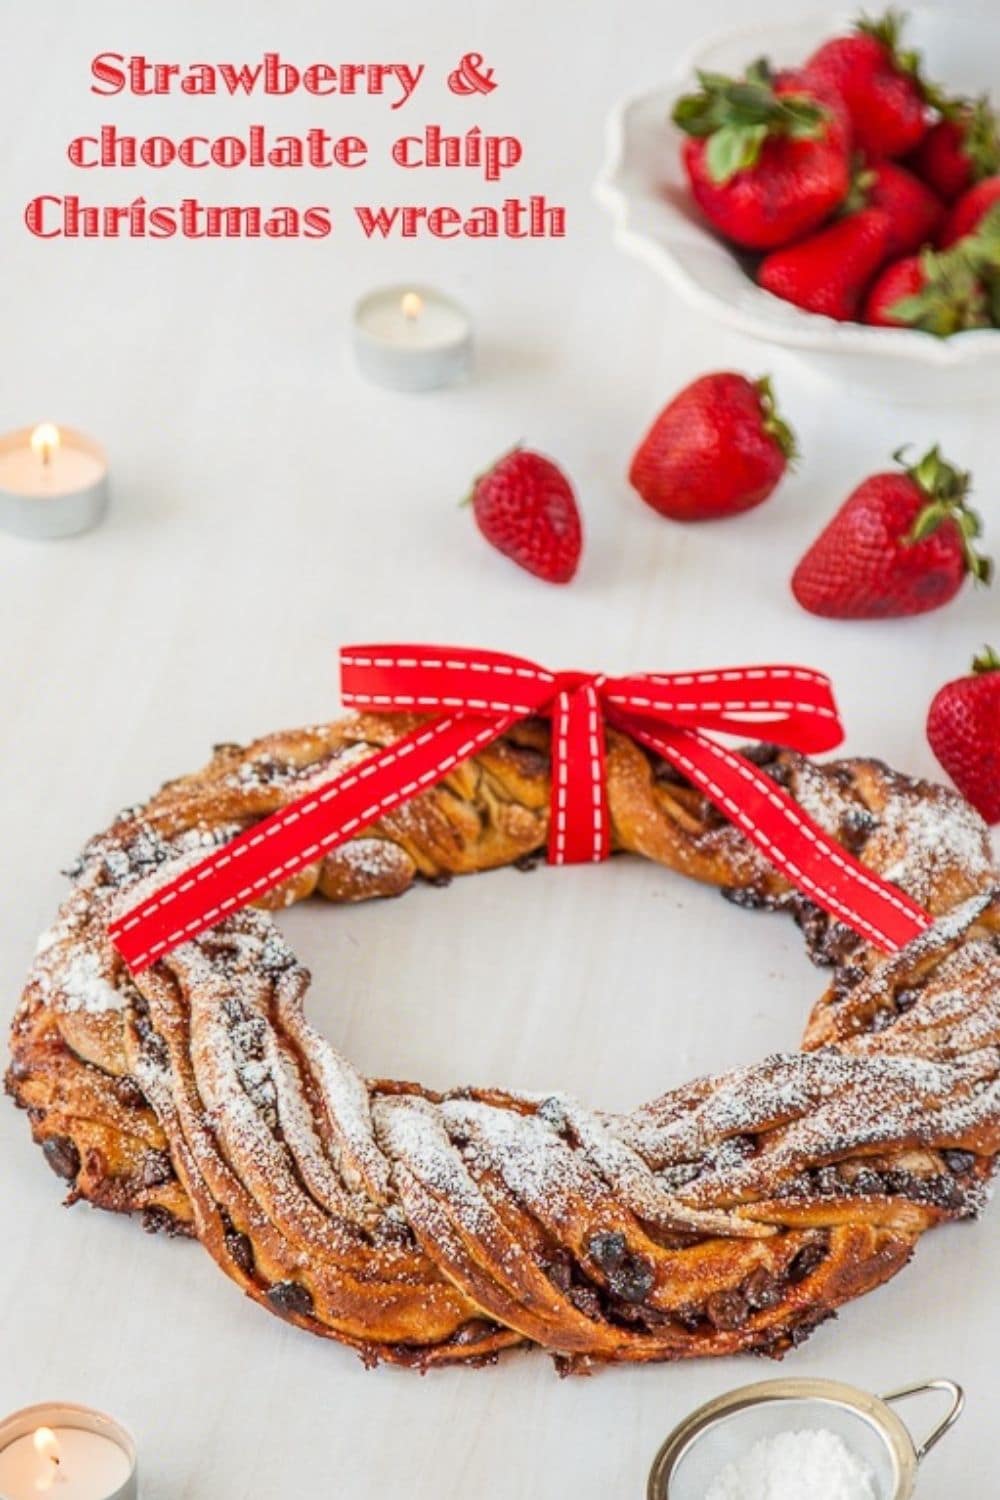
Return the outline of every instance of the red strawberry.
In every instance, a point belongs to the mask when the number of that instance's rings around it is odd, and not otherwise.
[[[902,256],[919,249],[932,240],[944,215],[944,206],[925,183],[897,163],[885,160],[873,164],[861,172],[857,180],[858,195],[862,201],[857,205],[880,209],[889,215],[891,221],[887,251],[889,256]]]
[[[767,291],[806,310],[843,321],[855,318],[868,285],[886,259],[892,228],[891,218],[880,209],[870,208],[843,217],[817,233],[789,247],[772,252],[761,261],[757,273],[758,282]]]
[[[947,248],[966,236],[978,230],[983,220],[1000,198],[1000,175],[984,179],[961,196],[953,206],[946,219],[938,238],[938,245],[942,248]]]
[[[946,201],[951,202],[975,183],[1000,171],[1000,142],[997,119],[985,95],[976,101],[961,100],[943,104],[943,118],[931,128],[909,160],[908,165]]]
[[[772,75],[765,61],[753,64],[742,81],[711,73],[699,73],[700,91],[680,98],[673,111],[673,119],[688,136],[681,153],[694,198],[712,225],[733,242],[749,249],[767,249],[809,232],[829,216],[847,194],[849,184],[848,131],[845,112],[838,99],[824,98],[815,90],[806,91],[799,74]]]
[[[795,436],[776,411],[769,379],[752,382],[738,373],[724,372],[705,375],[687,386],[661,411],[633,456],[628,479],[644,501],[661,514],[682,521],[712,519],[735,514],[758,505],[772,493],[795,454]]]
[[[915,467],[875,475],[863,481],[850,495],[800,561],[792,576],[792,591],[802,607],[815,614],[833,618],[870,618],[918,614],[939,607],[956,595],[968,571],[977,581],[989,582],[992,565],[975,551],[974,543],[981,530],[980,518],[965,505],[970,476],[945,463],[935,446]]]
[[[869,292],[863,311],[863,322],[880,326],[917,328],[944,338],[965,329],[988,327],[992,325],[990,293],[974,257],[960,245],[939,254],[929,250],[894,262],[882,272]]]
[[[575,575],[582,550],[582,524],[573,489],[563,472],[545,456],[517,447],[476,480],[471,497],[476,521],[486,540],[521,567],[551,583],[566,583]]]
[[[928,277],[923,267],[923,256],[913,255],[892,262],[880,273],[869,292],[863,308],[862,321],[876,326],[893,327],[911,326],[898,315],[898,307],[901,302],[920,293],[927,285]]]
[[[920,60],[916,52],[902,52],[899,46],[902,18],[890,10],[880,21],[859,20],[852,35],[837,37],[820,46],[803,69],[807,79],[817,86],[835,89],[842,97],[850,117],[855,145],[873,158],[901,156],[917,146],[925,134],[928,122],[925,88],[919,74]]]
[[[927,720],[927,734],[931,749],[959,790],[988,823],[1000,823],[1000,656],[989,646],[972,661],[972,674],[946,683],[937,693],[931,703]]]

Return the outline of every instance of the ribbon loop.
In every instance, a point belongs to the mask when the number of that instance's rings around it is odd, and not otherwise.
[[[342,701],[353,709],[421,716],[416,726],[345,774],[286,806],[169,883],[111,924],[109,934],[134,973],[264,893],[436,783],[526,717],[550,719],[551,796],[548,857],[554,865],[604,860],[613,844],[612,815],[607,801],[606,724],[611,724],[675,766],[810,900],[878,946],[893,952],[925,929],[931,918],[903,892],[866,868],[811,820],[799,805],[746,758],[715,741],[712,731],[764,739],[805,754],[835,748],[843,731],[828,678],[796,665],[753,666],[670,674],[639,674],[612,678],[584,672],[553,672],[527,659],[499,652],[430,645],[371,644],[347,647],[341,655]]]
[[[828,678],[807,669],[779,664],[765,667],[743,667],[686,674],[638,675],[616,679],[606,690],[607,704],[631,719],[654,724],[666,722],[676,725],[767,739],[808,754],[835,748],[844,736]]]
[[[341,654],[341,695],[345,706],[382,711],[409,710],[416,712],[457,709],[466,713],[509,714],[524,718],[539,712],[551,699],[556,689],[556,676],[528,660],[498,652],[435,646],[404,646],[377,644],[348,647]]]

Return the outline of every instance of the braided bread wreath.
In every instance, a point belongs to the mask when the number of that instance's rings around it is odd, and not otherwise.
[[[463,1087],[442,1095],[412,1083],[363,1079],[303,1018],[309,979],[263,909],[244,910],[133,979],[105,936],[110,915],[266,815],[414,728],[417,718],[366,716],[217,749],[206,769],[169,784],[90,843],[73,873],[74,889],[40,948],[14,1023],[8,1085],[54,1170],[71,1183],[69,1199],[142,1215],[146,1228],[194,1235],[247,1294],[296,1325],[355,1346],[368,1364],[484,1363],[510,1345],[539,1343],[568,1371],[610,1361],[646,1361],[754,1350],[780,1356],[842,1303],[884,1282],[905,1264],[923,1230],[981,1208],[1000,1145],[1000,895],[986,827],[957,795],[862,759],[823,764],[763,746],[749,752],[826,830],[936,915],[935,925],[888,959],[794,892],[687,782],[620,732],[608,732],[607,780],[614,846],[721,887],[740,906],[788,909],[800,923],[813,959],[833,966],[832,982],[811,1013],[801,1050],[679,1088],[622,1116],[595,1112],[567,1098]],[[521,723],[437,785],[272,893],[267,905],[284,906],[316,892],[335,902],[401,894],[411,883],[530,861],[545,847],[549,794],[548,726],[537,720]]]

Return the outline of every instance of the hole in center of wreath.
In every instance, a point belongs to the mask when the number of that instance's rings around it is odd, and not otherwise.
[[[307,1003],[308,1019],[368,1077],[417,1080],[436,1089],[490,1084],[513,1089],[571,1092],[595,1107],[628,1109],[700,1074],[755,1062],[771,1051],[797,1050],[809,1011],[826,984],[826,973],[807,960],[801,935],[788,917],[737,910],[713,890],[639,858],[620,857],[599,866],[497,871],[455,879],[446,890],[418,884],[401,898],[343,906],[307,901],[279,915],[282,932],[314,978]]]

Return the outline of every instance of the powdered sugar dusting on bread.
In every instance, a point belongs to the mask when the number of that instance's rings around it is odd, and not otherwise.
[[[98,955],[92,950],[85,949],[73,953],[68,962],[61,966],[58,972],[60,1009],[69,1012],[85,1012],[93,1015],[121,1011],[123,1004],[122,994],[102,972]]]
[[[398,846],[385,839],[369,837],[359,837],[340,846],[335,852],[336,861],[342,862],[356,874],[368,880],[378,881],[383,878],[397,875],[400,869],[401,855]]]
[[[133,984],[105,937],[108,916],[199,862],[207,851],[301,791],[332,780],[393,732],[372,718],[372,740],[357,725],[222,750],[205,773],[168,788],[87,847],[75,894],[39,947],[31,997],[63,1015],[63,1040],[82,1035],[97,1057],[115,1022],[88,1027],[70,1014],[123,1015],[122,1033],[139,1047],[134,1070],[166,1132],[175,1162],[196,1160],[205,1182],[186,1182],[197,1224],[215,1225],[221,1264],[240,1241],[240,1270],[276,1308],[342,1336],[345,1322],[369,1316],[385,1340],[422,1339],[438,1350],[484,1311],[554,1347],[613,1359],[756,1346],[779,1351],[830,1303],[785,1273],[803,1243],[820,1257],[839,1254],[830,1227],[846,1222],[874,1233],[858,1264],[887,1271],[936,1215],[955,1217],[978,1209],[1000,1134],[1000,923],[985,894],[949,914],[898,956],[866,951],[841,966],[824,1014],[835,1040],[692,1084],[628,1115],[597,1114],[565,1097],[464,1090],[442,1097],[413,1085],[367,1082],[304,1019],[307,978],[269,915],[248,908],[177,950]],[[924,903],[948,906],[994,877],[985,827],[959,799],[863,761],[823,767],[785,754],[766,763],[825,829]],[[400,886],[399,875],[436,868],[436,846],[420,808],[405,810],[334,854],[319,876],[347,899]],[[518,786],[492,788],[487,764],[438,804],[436,839],[451,831],[476,865],[475,828],[502,808],[527,814]],[[713,877],[710,850],[728,839],[742,858],[741,836],[691,807],[670,828],[681,852],[664,858]],[[750,1328],[745,1279],[767,1268],[753,1311],[763,1335]],[[394,1298],[420,1306],[417,1322],[397,1321]],[[747,876],[751,898],[770,895],[764,877]],[[673,1259],[698,1238],[697,1254]]]
[[[968,891],[989,881],[996,871],[988,828],[972,807],[956,794],[938,786],[924,788],[923,795],[915,795],[913,786],[900,778],[890,784],[884,804],[870,816],[871,830],[862,858],[887,879],[924,904],[930,904],[934,892],[946,876],[960,876]],[[845,815],[866,815],[865,805],[848,797],[823,767],[800,761],[796,768],[795,794],[803,808],[824,831],[839,837]]]
[[[881,814],[883,825],[879,835],[887,841],[897,840],[899,856],[880,870],[884,877],[926,901],[943,874],[950,870],[961,872],[973,886],[994,874],[993,853],[988,829],[974,809],[958,797],[942,793],[939,800],[929,797],[923,800],[891,798]]]
[[[391,1096],[375,1100],[372,1112],[377,1138],[389,1158],[407,1169],[427,1191],[447,1204],[448,1211],[454,1214],[468,1231],[475,1233],[489,1228],[492,1216],[488,1205],[447,1134],[433,1106],[419,1097]]]

